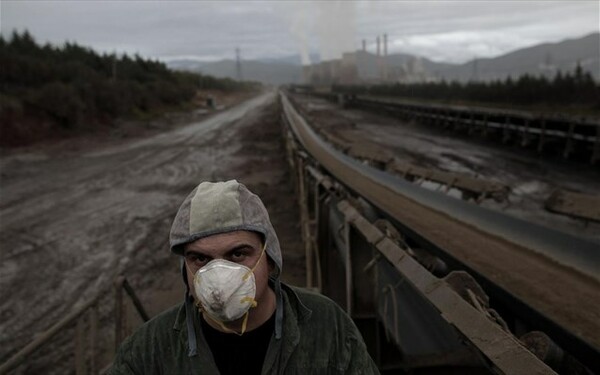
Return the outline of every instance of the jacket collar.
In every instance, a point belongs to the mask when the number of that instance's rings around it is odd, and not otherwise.
[[[296,321],[302,323],[309,319],[312,315],[312,311],[304,305],[295,290],[295,287],[290,286],[282,282],[282,287],[284,298],[284,302],[287,302],[284,308],[284,312],[288,310],[286,307],[290,307],[289,308],[290,313],[294,313]]]
[[[275,373],[282,373],[291,355],[299,343],[301,334],[300,326],[311,317],[312,311],[303,304],[293,288],[282,283],[284,314],[283,319],[283,334],[281,340],[276,340],[273,335],[264,362],[262,374]]]
[[[300,340],[300,326],[305,322],[311,318],[312,311],[304,305],[294,288],[282,283],[283,307],[283,334],[281,339],[277,340],[273,334],[269,345],[263,367],[263,373],[277,373],[282,372]],[[194,323],[198,347],[197,356],[190,358],[193,363],[202,364],[204,370],[208,373],[218,373],[212,354],[208,349],[208,345],[200,328],[200,317],[197,309],[194,309]],[[185,302],[179,308],[173,327],[175,331],[179,332],[180,340],[187,354],[188,343],[188,338],[186,326],[186,315]]]
[[[189,351],[189,345],[187,325],[186,303],[184,302],[180,307],[174,324],[173,329],[179,333],[179,339],[186,359],[190,361],[191,368],[202,368],[204,374],[219,374],[219,371],[214,360],[211,352],[208,348],[208,344],[203,334],[200,324],[201,324],[200,320],[201,318],[197,308],[192,308],[193,320],[192,318],[196,340],[196,354],[192,357],[188,357]]]
[[[175,321],[173,325],[173,330],[178,331],[185,331],[186,325],[186,315],[185,300],[180,306],[177,313]],[[189,298],[187,296],[187,291],[186,294],[185,298]]]

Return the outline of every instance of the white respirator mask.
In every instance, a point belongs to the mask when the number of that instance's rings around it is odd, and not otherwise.
[[[221,259],[216,259],[211,261],[197,271],[194,275],[193,284],[195,295],[198,300],[197,305],[201,311],[206,313],[210,319],[217,323],[225,331],[240,335],[245,332],[250,308],[257,307],[256,294],[256,285],[254,271],[260,262],[266,249],[266,243],[262,250],[260,257],[252,269],[244,265]],[[241,334],[227,327],[223,323],[237,320],[243,317]]]

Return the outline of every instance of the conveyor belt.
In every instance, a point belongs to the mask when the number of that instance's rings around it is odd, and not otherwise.
[[[282,99],[287,116],[293,118],[293,130],[304,147],[328,172],[351,190],[366,199],[411,235],[424,248],[435,253],[453,265],[466,270],[478,279],[492,297],[504,304],[516,315],[549,335],[560,345],[593,370],[599,371],[600,345],[600,308],[596,303],[600,298],[600,244],[580,239],[569,235],[420,188],[401,179],[362,164],[338,151],[320,139],[298,114],[283,94]],[[558,283],[568,292],[558,296],[559,290],[551,285],[552,281]]]

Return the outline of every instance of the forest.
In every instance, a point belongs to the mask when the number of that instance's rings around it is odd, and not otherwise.
[[[113,119],[127,117],[134,118],[182,108],[190,104],[198,90],[222,90],[227,91],[256,89],[256,84],[212,77],[188,72],[171,71],[163,63],[134,56],[111,54],[100,54],[91,49],[69,42],[61,46],[39,45],[27,31],[15,32],[7,39],[0,36],[0,122],[0,145],[20,144],[33,137],[50,136],[57,132],[110,123]]]
[[[581,66],[577,65],[573,72],[558,72],[551,80],[545,77],[526,74],[517,78],[510,78],[486,82],[475,81],[464,83],[443,81],[439,82],[417,83],[408,84],[400,83],[381,85],[337,85],[333,87],[333,91],[367,95],[394,96],[407,98],[451,102],[459,102],[480,103],[505,106],[551,108],[557,110],[582,110],[596,112],[600,111],[600,85],[596,83],[589,72],[584,72]]]

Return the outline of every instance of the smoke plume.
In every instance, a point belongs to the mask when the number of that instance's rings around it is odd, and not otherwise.
[[[355,51],[356,11],[356,2],[337,0],[332,1],[289,2],[278,3],[277,9],[289,25],[289,29],[298,46],[303,65],[310,65],[310,51],[315,49],[317,44],[321,60],[328,60],[340,58],[343,52]]]

